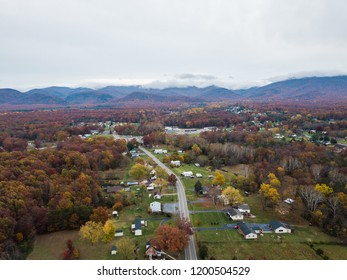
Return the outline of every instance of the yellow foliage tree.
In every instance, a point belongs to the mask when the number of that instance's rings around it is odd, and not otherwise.
[[[139,179],[144,178],[149,175],[149,170],[144,165],[137,163],[131,167],[131,168],[129,172],[130,175],[136,179]]]
[[[134,245],[131,239],[127,237],[122,237],[116,244],[120,253],[121,255],[122,253],[123,258],[127,260],[130,259],[130,258],[134,251]]]
[[[259,193],[263,196],[264,206],[265,207],[268,201],[269,202],[272,204],[275,204],[279,202],[280,198],[278,191],[273,187],[270,184],[262,183],[260,187]]]
[[[108,242],[112,240],[114,236],[116,228],[112,220],[107,220],[104,225],[103,227],[103,231],[104,235],[103,236],[103,240],[104,242]]]
[[[93,221],[89,221],[84,224],[86,225],[81,226],[80,231],[80,236],[84,239],[85,239],[89,240],[92,244],[93,245],[101,240],[103,236],[103,227],[102,223],[97,223]]]
[[[339,192],[337,196],[344,208],[347,209],[347,194],[343,193],[344,192]]]
[[[169,163],[171,160],[171,156],[170,155],[166,155],[163,159],[163,163]]]
[[[202,152],[200,148],[197,144],[194,144],[192,147],[192,151],[195,157],[199,156]]]
[[[157,178],[154,182],[159,188],[160,192],[167,187],[168,183],[165,179],[159,178]]]
[[[322,193],[323,195],[328,196],[333,193],[333,189],[327,185],[325,184],[316,184],[315,189],[316,190]]]
[[[218,185],[222,186],[225,182],[225,178],[223,174],[221,172],[217,171],[216,170],[214,177],[213,181],[212,179],[212,184],[214,185]]]
[[[222,194],[229,200],[229,204],[232,205],[238,203],[242,203],[244,201],[244,197],[240,194],[239,190],[234,188],[235,187],[229,186],[227,188],[222,191]]]
[[[275,188],[276,188],[280,187],[281,183],[279,179],[278,179],[274,173],[269,173],[268,178],[270,181],[270,185]]]

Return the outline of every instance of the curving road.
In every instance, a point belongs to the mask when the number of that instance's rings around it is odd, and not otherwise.
[[[178,199],[179,211],[181,217],[186,218],[190,221],[189,213],[186,196],[185,194],[185,190],[181,181],[179,177],[176,176],[177,178],[176,186],[178,195]],[[194,236],[192,235],[188,238],[190,238],[189,242],[186,248],[185,249],[185,259],[188,260],[197,260],[197,258],[194,241]],[[169,175],[174,174],[170,169],[159,160],[150,152],[146,149],[142,147],[138,147],[140,149],[150,157],[162,168],[166,171]]]

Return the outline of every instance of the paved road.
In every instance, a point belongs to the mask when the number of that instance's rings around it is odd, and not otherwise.
[[[185,190],[181,181],[179,177],[177,177],[176,187],[177,189],[178,194],[178,198],[179,212],[181,217],[186,218],[190,221],[189,213],[186,196],[185,194]],[[190,238],[188,246],[185,249],[185,259],[190,260],[197,260],[197,258],[194,241],[194,236],[192,235],[188,238]],[[142,147],[138,147],[140,149],[150,157],[162,168],[170,175],[170,174],[174,174],[172,171],[159,160],[150,152],[146,149]]]

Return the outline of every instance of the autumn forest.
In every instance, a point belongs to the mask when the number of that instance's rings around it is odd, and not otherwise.
[[[124,173],[129,171],[134,164],[145,164],[139,159],[135,159],[130,152],[140,145],[148,148],[163,147],[178,151],[164,156],[162,161],[168,164],[177,159],[184,164],[195,164],[202,167],[209,167],[211,171],[220,170],[227,172],[229,167],[239,165],[246,166],[244,175],[229,173],[225,183],[221,184],[223,188],[231,186],[243,194],[261,196],[262,208],[274,212],[287,197],[295,201],[290,205],[293,216],[298,216],[327,234],[343,240],[347,240],[347,122],[345,105],[332,108],[317,108],[286,104],[273,105],[265,104],[210,104],[206,106],[139,109],[101,108],[17,111],[0,113],[0,259],[25,259],[32,250],[35,239],[40,235],[67,230],[78,230],[89,221],[106,223],[112,211],[116,210],[120,212],[136,204],[136,198],[130,194],[121,196],[118,192],[109,195],[103,188],[115,182],[119,185]],[[126,142],[124,136],[130,137]]]

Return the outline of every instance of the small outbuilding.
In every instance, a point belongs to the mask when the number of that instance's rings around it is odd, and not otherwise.
[[[181,164],[180,160],[173,160],[169,163],[173,166],[178,167],[182,166],[181,165]]]
[[[113,211],[112,214],[113,217],[118,217],[119,215],[118,216],[118,211]]]
[[[117,246],[113,245],[111,249],[111,255],[116,255],[118,250]]]
[[[123,230],[116,230],[115,233],[114,237],[115,236],[116,237],[120,237],[124,235],[124,234]]]

